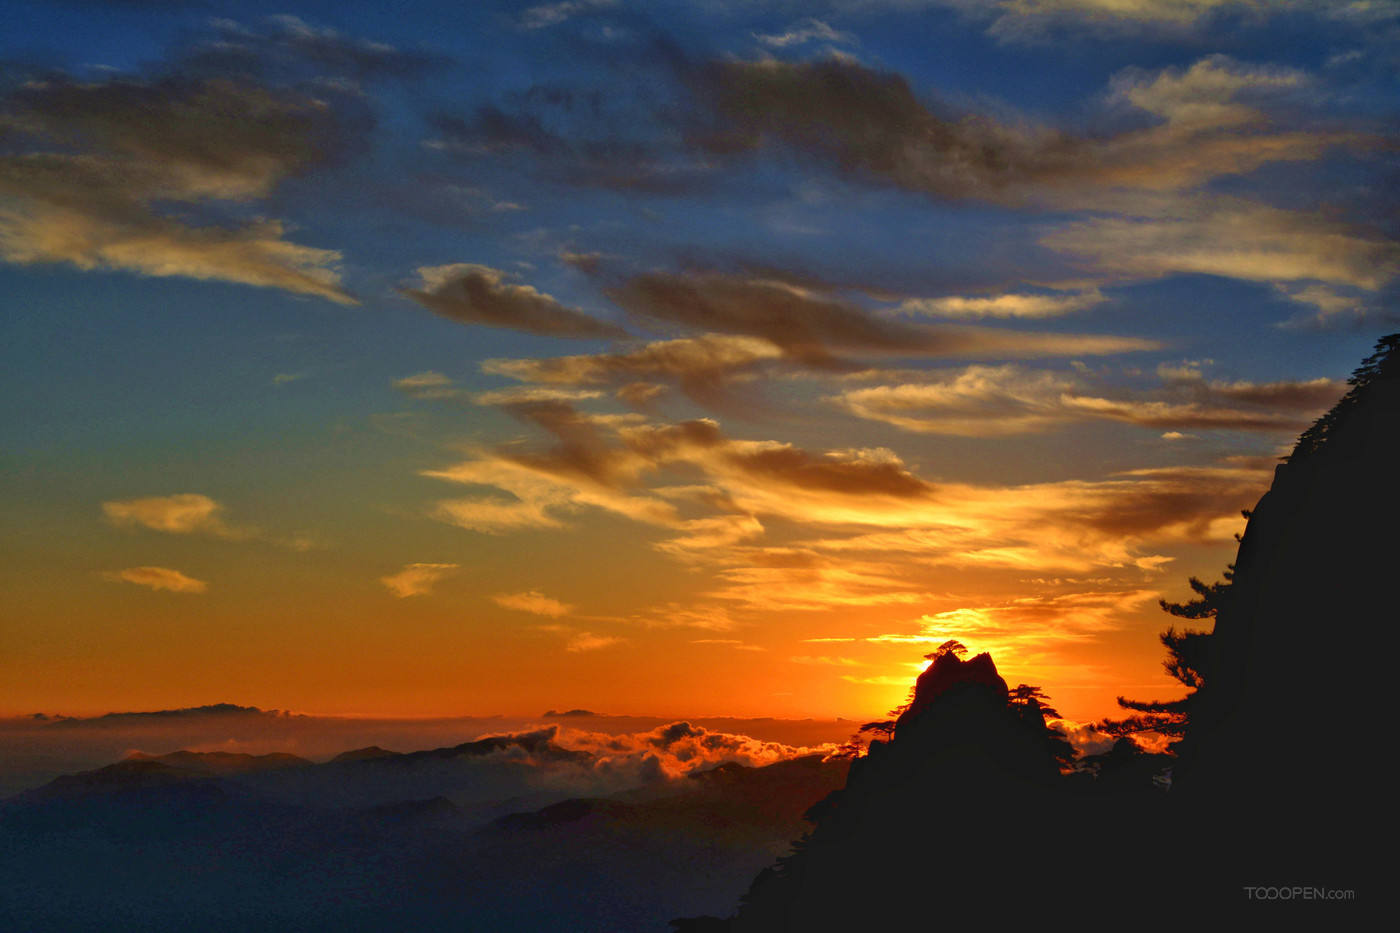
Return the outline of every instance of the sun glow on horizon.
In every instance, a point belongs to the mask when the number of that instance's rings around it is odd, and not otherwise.
[[[1172,691],[1156,638],[1190,577],[1216,578],[1283,451],[1348,388],[1344,376],[1394,317],[1400,243],[1385,223],[1396,95],[1377,29],[1395,21],[1374,4],[1339,17],[1315,4],[1254,5],[1055,3],[830,5],[818,20],[779,4],[482,4],[389,17],[368,5],[116,4],[75,14],[39,0],[13,0],[17,28],[0,37],[10,77],[0,96],[0,294],[6,295],[0,528],[6,548],[0,654],[4,712],[99,715],[234,702],[334,716],[434,718],[588,708],[623,715],[876,719],[903,700],[924,655],[949,638],[991,655],[1007,682],[1038,685],[1077,723],[1114,715],[1116,695]]]

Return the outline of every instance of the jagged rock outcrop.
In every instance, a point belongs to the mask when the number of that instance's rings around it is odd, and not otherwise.
[[[938,653],[932,662],[917,678],[913,697],[908,708],[898,719],[897,728],[921,718],[939,698],[956,687],[967,684],[979,684],[1006,703],[1010,689],[1000,676],[990,655],[982,652],[965,662],[953,651]]]
[[[1049,822],[1059,822],[1068,810],[1054,808],[1059,771],[1047,748],[1043,717],[1029,717],[1008,704],[1008,689],[988,654],[964,661],[950,652],[939,655],[918,681],[909,709],[900,717],[891,743],[874,742],[868,755],[853,762],[846,786],[813,808],[814,829],[791,856],[757,878],[732,924],[737,931],[897,928],[899,924],[916,922],[926,911],[930,883],[968,895],[1002,886],[1025,841],[1053,838]],[[1020,883],[1025,895],[1041,888],[1042,878]]]

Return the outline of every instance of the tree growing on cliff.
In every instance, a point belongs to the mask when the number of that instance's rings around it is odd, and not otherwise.
[[[1039,687],[1026,684],[1020,684],[1009,692],[1008,705],[1021,719],[1029,729],[1043,733],[1047,750],[1062,772],[1071,769],[1074,765],[1077,752],[1060,729],[1052,727],[1046,722],[1047,718],[1060,719],[1060,714],[1046,702],[1049,698]]]
[[[1174,625],[1158,636],[1169,655],[1163,664],[1170,675],[1188,689],[1186,696],[1176,700],[1135,701],[1120,696],[1116,699],[1120,707],[1135,714],[1119,719],[1105,719],[1098,725],[1102,731],[1121,736],[1152,732],[1169,738],[1169,751],[1180,742],[1188,725],[1193,698],[1210,677],[1213,666],[1215,640],[1212,631],[1187,628],[1178,632]],[[1234,580],[1234,564],[1229,564],[1221,580],[1208,585],[1194,576],[1187,582],[1198,598],[1175,604],[1164,599],[1158,601],[1162,609],[1175,617],[1192,620],[1214,619],[1227,597]]]
[[[1400,366],[1400,333],[1384,336],[1375,345],[1374,353],[1365,359],[1347,380],[1351,388],[1335,405],[1300,436],[1292,452],[1282,459],[1290,464],[1301,461],[1321,449],[1341,425],[1359,406],[1371,383],[1384,376],[1393,375]]]

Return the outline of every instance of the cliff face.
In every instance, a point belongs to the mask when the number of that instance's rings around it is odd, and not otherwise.
[[[1400,379],[1400,336],[1382,341],[1381,352],[1357,372],[1355,389],[1302,439],[1252,513],[1236,560],[1234,584],[1215,621],[1216,669],[1198,696],[1176,770],[1176,791],[1209,833],[1231,825],[1222,842],[1248,846],[1266,859],[1260,871],[1330,878],[1356,870],[1348,856],[1362,827],[1374,819],[1368,808],[1379,800],[1380,746],[1388,735],[1375,712],[1387,674],[1379,668],[1393,628],[1400,620]]]

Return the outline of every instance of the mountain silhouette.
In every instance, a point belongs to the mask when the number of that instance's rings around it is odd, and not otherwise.
[[[1385,817],[1380,780],[1390,769],[1380,756],[1388,734],[1377,716],[1384,671],[1378,633],[1400,619],[1394,580],[1400,551],[1400,334],[1385,338],[1351,378],[1351,390],[1301,438],[1252,512],[1226,586],[1211,587],[1216,625],[1200,667],[1210,672],[1193,698],[1176,757],[1148,754],[1127,738],[1063,775],[1045,733],[1042,706],[1016,705],[989,655],[963,660],[953,651],[941,651],[918,679],[910,702],[895,724],[868,724],[893,738],[871,741],[868,755],[853,762],[846,786],[808,811],[813,829],[755,879],[734,915],[673,919],[672,929],[684,933],[923,929],[940,920],[1046,925],[1076,901],[1102,918],[1125,920],[1163,909],[1162,922],[1255,914],[1273,901],[1342,911],[1356,904],[1356,895],[1335,899],[1337,892],[1382,891],[1378,848],[1362,844]],[[972,911],[949,912],[955,902]]]
[[[1019,846],[1057,844],[1075,797],[1061,789],[1061,772],[1046,742],[1047,730],[1038,704],[1030,716],[1010,702],[1010,692],[988,653],[962,660],[955,652],[941,652],[918,679],[910,704],[897,720],[892,741],[872,741],[867,755],[853,761],[845,788],[826,797],[808,812],[814,828],[778,864],[759,875],[727,927],[713,917],[674,921],[676,929],[754,931],[920,928],[927,920],[930,891],[944,888],[961,896],[990,895],[1016,877],[1018,896],[1051,897],[1054,886],[1043,877],[1018,878]]]
[[[1217,854],[1201,867],[1208,876],[1225,870],[1236,852],[1249,851],[1253,873],[1243,884],[1299,883],[1329,888],[1355,888],[1379,872],[1373,856],[1358,844],[1377,819],[1389,759],[1382,759],[1384,744],[1393,733],[1380,720],[1381,689],[1395,675],[1382,666],[1393,657],[1383,647],[1400,615],[1395,579],[1400,559],[1400,336],[1386,336],[1351,378],[1351,391],[1306,433],[1276,472],[1270,489],[1253,509],[1235,561],[1234,580],[1215,618],[1213,675],[1197,694],[1180,752],[1174,790],[1205,850]]]
[[[401,754],[365,747],[318,765],[287,755],[178,752],[159,756],[137,755],[0,801],[0,929],[32,931],[196,930],[206,931],[353,931],[574,930],[583,933],[645,933],[678,912],[718,911],[734,901],[754,874],[784,850],[811,805],[844,782],[848,761],[808,755],[757,768],[731,762],[599,797],[570,797],[561,776],[606,765],[598,756],[557,745],[553,728]]]

